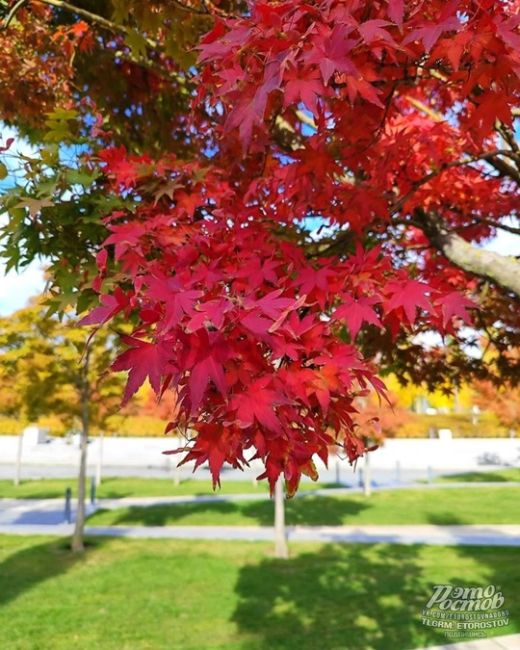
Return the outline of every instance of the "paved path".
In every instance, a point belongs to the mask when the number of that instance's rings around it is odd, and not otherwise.
[[[149,497],[125,497],[114,499],[98,499],[98,508],[113,509],[124,507],[143,506],[173,504],[200,503],[268,500],[270,497],[268,492],[255,493],[225,494],[185,495],[181,496]],[[479,488],[494,488],[507,487],[520,488],[520,482],[452,482],[448,483],[403,484],[389,485],[375,485],[371,487],[372,492],[409,490],[410,489],[424,489]],[[363,488],[359,487],[338,487],[299,491],[294,498],[307,498],[315,496],[347,496],[363,493]],[[0,509],[2,502],[0,498]]]
[[[56,525],[65,522],[65,499],[0,499],[0,525]],[[87,514],[90,515],[96,510],[95,506],[87,504]]]
[[[513,634],[504,636],[492,637],[476,640],[468,640],[452,644],[416,649],[419,650],[518,650],[520,647],[520,634]]]
[[[41,525],[59,524],[64,522],[64,498],[42,499],[22,499],[0,498],[0,524],[32,524]],[[114,510],[119,508],[136,507],[147,507],[157,505],[164,505],[250,501],[261,501],[269,499],[269,494],[265,492],[248,493],[224,495],[220,494],[153,497],[126,497],[114,499],[99,499],[95,506],[88,504],[88,515],[98,509]],[[520,487],[520,482],[470,482],[466,483],[436,483],[416,485],[373,486],[372,492],[414,489],[429,489],[472,488],[485,487],[490,489],[504,487]],[[303,499],[315,496],[346,496],[363,493],[361,488],[326,488],[299,492],[295,498]],[[75,499],[71,504],[75,507]]]
[[[432,525],[402,526],[384,526],[369,525],[365,526],[291,526],[287,528],[289,542],[365,543],[375,543],[488,546],[520,546],[520,525],[436,526]],[[254,541],[269,541],[274,538],[273,527],[249,526],[87,526],[85,531],[87,535],[139,538],[208,539]],[[73,525],[64,523],[55,525],[43,524],[0,524],[0,534],[45,535],[69,536],[72,532]]]

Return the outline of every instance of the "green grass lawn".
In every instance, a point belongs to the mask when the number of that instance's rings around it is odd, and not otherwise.
[[[293,544],[289,561],[272,559],[270,545],[262,543],[101,539],[92,540],[84,557],[71,556],[63,539],[1,536],[0,541],[0,649],[13,650],[217,650],[403,650],[446,642],[441,632],[421,625],[420,614],[436,583],[469,586],[500,585],[512,623],[498,634],[520,632],[519,610],[520,550],[511,548]]]
[[[177,487],[171,479],[154,479],[126,477],[113,477],[104,479],[97,491],[98,498],[111,498],[149,496],[177,496],[213,494],[214,492],[210,481],[190,479],[182,481]],[[76,491],[76,478],[63,479],[24,480],[19,486],[14,486],[12,481],[0,480],[0,498],[62,498],[67,487],[71,488],[74,495]],[[520,481],[520,469],[516,468],[487,472],[476,472],[439,477],[434,481],[493,481],[497,482],[514,481]],[[252,481],[231,481],[224,478],[221,489],[216,492],[222,494],[253,493],[265,493],[268,489],[265,481],[261,481],[255,486]],[[339,487],[335,484],[303,481],[300,486],[300,491],[306,491],[326,487]]]
[[[458,489],[414,489],[376,492],[369,499],[358,493],[348,496],[303,496],[286,502],[286,517],[288,525],[397,524],[491,524],[520,523],[519,487]],[[271,501],[255,501],[179,504],[123,508],[112,510],[99,511],[89,518],[89,524],[98,525],[272,525],[273,515],[273,505]]]
[[[488,471],[460,473],[436,477],[435,482],[451,482],[455,481],[476,482],[502,482],[513,481],[520,482],[520,468],[506,468],[508,469],[503,469]]]
[[[112,498],[150,496],[169,496],[202,495],[215,493],[209,480],[184,480],[177,487],[171,479],[122,478],[114,477],[104,479],[97,491],[98,498]],[[63,498],[67,486],[76,494],[76,478],[65,479],[24,480],[19,486],[15,486],[12,481],[0,480],[0,498]],[[268,491],[267,482],[261,481],[256,485],[251,481],[232,481],[223,479],[221,489],[216,492],[223,494],[252,493],[263,493]],[[309,481],[301,482],[300,490],[312,490],[325,487],[339,487],[335,484],[316,483]]]

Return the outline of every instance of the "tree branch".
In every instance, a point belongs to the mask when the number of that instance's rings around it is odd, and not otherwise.
[[[72,4],[63,0],[35,0],[38,2],[64,10],[81,16],[90,22],[93,22],[101,26],[110,31],[124,34],[128,34],[128,29],[122,25],[119,25],[104,17]]]
[[[22,7],[26,4],[28,0],[18,0],[9,11],[6,17],[2,26],[3,29],[7,29],[18,11]]]
[[[512,234],[520,235],[520,227],[511,226],[507,224],[503,224],[489,219],[478,219],[476,223],[483,223]]]
[[[442,225],[441,221],[432,214],[428,214],[422,210],[416,210],[416,219],[434,247],[442,253],[451,263],[465,271],[493,282],[520,297],[520,261],[512,257],[477,248],[466,241],[456,233],[447,231]]]
[[[426,104],[415,98],[408,95],[406,98],[410,104],[423,113],[429,117],[435,122],[440,123],[446,121],[445,117],[439,112],[426,105]]]
[[[494,155],[489,155],[484,158],[490,165],[500,173],[500,175],[509,177],[517,183],[520,184],[520,171],[519,171],[509,163],[499,158]],[[502,156],[507,154],[500,152]]]
[[[130,34],[131,30],[125,26],[116,23],[104,17],[74,5],[64,0],[19,0],[10,10],[2,25],[2,29],[6,29],[16,14],[18,10],[30,1],[37,2],[76,14],[84,19],[101,27],[112,33],[119,34],[124,37]],[[116,54],[119,58],[128,60],[135,64],[148,69],[158,76],[166,80],[174,80],[183,83],[182,76],[170,72],[165,68],[150,61],[140,61],[116,51]],[[155,50],[160,49],[160,44],[156,41],[148,37],[143,36],[148,47]],[[175,4],[186,11],[191,10],[180,3]]]
[[[479,161],[485,161],[492,165],[495,160],[506,165],[508,164],[496,157],[499,155],[506,155],[511,152],[504,150],[494,150],[496,151],[484,152],[474,156],[470,156],[465,159],[442,164],[437,170],[433,171],[414,182],[412,188],[392,205],[390,214],[392,215],[398,212],[406,202],[419,188],[448,169],[466,166]]]
[[[494,228],[502,230],[516,235],[520,235],[520,227],[511,226],[507,224],[503,224],[499,222],[493,220],[480,217],[475,217],[475,220],[462,226],[461,228],[468,229],[483,224],[488,225]],[[406,220],[402,220],[402,224],[408,225],[413,222],[407,222]],[[420,224],[418,227],[420,228]]]

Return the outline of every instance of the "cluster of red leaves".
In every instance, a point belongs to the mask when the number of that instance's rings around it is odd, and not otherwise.
[[[371,363],[361,355],[356,339],[360,331],[384,331],[391,345],[402,331],[431,329],[455,334],[471,303],[460,292],[470,281],[431,249],[424,230],[415,227],[415,210],[431,212],[475,241],[492,232],[482,214],[499,221],[518,206],[518,194],[499,177],[488,174],[484,163],[498,146],[492,131],[497,117],[508,127],[512,124],[511,109],[519,89],[518,14],[510,2],[419,0],[329,0],[317,1],[252,2],[246,15],[218,22],[200,44],[199,86],[190,127],[215,148],[206,165],[167,158],[156,162],[126,155],[122,148],[107,149],[100,159],[113,191],[135,198],[135,211],[110,215],[106,224],[111,233],[98,257],[100,276],[93,287],[101,293],[101,303],[84,322],[101,325],[120,313],[137,316],[137,325],[114,369],[129,371],[126,401],[147,378],[158,396],[169,387],[177,391],[177,408],[169,427],[186,426],[197,433],[183,450],[185,460],[208,461],[216,483],[224,461],[240,468],[249,458],[248,449],[263,461],[271,488],[282,472],[293,494],[303,473],[316,478],[315,455],[326,461],[328,445],[340,443],[352,461],[365,452],[363,422],[355,403],[373,389],[385,395]],[[314,258],[283,233],[308,216],[318,218],[341,235],[362,237],[367,226],[379,233],[382,245],[350,255],[334,246]]]
[[[312,264],[297,245],[274,236],[257,207],[249,205],[231,188],[222,171],[166,160],[154,169],[145,158],[127,157],[122,149],[104,151],[105,172],[117,191],[143,193],[154,174],[160,177],[173,195],[170,207],[143,200],[133,214],[115,213],[106,220],[110,234],[97,261],[101,272],[95,287],[101,288],[109,251],[113,248],[119,288],[101,297],[101,304],[82,322],[100,325],[120,314],[137,313],[139,323],[132,335],[123,339],[128,347],[112,368],[129,371],[125,402],[148,379],[158,396],[171,386],[178,392],[176,416],[169,427],[188,426],[197,434],[186,448],[184,461],[208,462],[216,483],[224,461],[238,468],[247,462],[245,452],[252,447],[265,466],[271,488],[282,471],[290,494],[295,491],[302,473],[317,478],[313,455],[327,461],[327,448],[335,441],[341,443],[352,462],[365,451],[363,437],[357,435],[355,399],[374,389],[384,396],[384,387],[370,363],[357,352],[354,342],[360,328],[370,326],[395,332],[420,322],[441,330],[454,314],[465,316],[463,301],[452,301],[452,288],[411,278],[404,270],[394,269],[378,248],[358,253],[342,261],[332,258]]]
[[[352,106],[363,106],[363,111],[355,111],[356,133],[348,133],[349,147],[356,141],[366,144],[375,133],[362,127],[369,124],[380,128],[396,92],[400,95],[421,74],[423,79],[418,90],[426,98],[431,91],[437,92],[440,75],[444,90],[436,100],[442,110],[462,104],[458,111],[459,119],[475,140],[481,142],[492,131],[497,117],[511,125],[511,109],[517,101],[520,34],[516,31],[520,21],[516,2],[481,0],[375,0],[325,0],[315,3],[298,0],[251,3],[247,17],[219,22],[200,44],[201,60],[208,63],[202,72],[201,98],[211,88],[211,102],[223,102],[228,109],[224,127],[228,133],[238,128],[244,148],[265,146],[268,140],[266,115],[303,104],[319,124],[333,119],[335,132],[352,128]]]
[[[21,8],[8,28],[0,30],[0,110],[3,120],[16,123],[24,120],[31,125],[41,126],[47,113],[59,107],[71,107],[71,80],[73,75],[72,58],[77,45],[81,48],[92,41],[88,26],[84,22],[80,22],[71,29],[61,26],[54,30],[49,30],[49,22],[52,10],[48,7],[34,3],[30,11]]]
[[[520,35],[515,31],[520,23],[520,14],[507,2],[461,1],[376,2],[329,0],[314,5],[292,0],[280,3],[254,3],[249,17],[218,23],[200,44],[201,60],[208,62],[202,71],[199,101],[225,110],[221,126],[224,154],[237,149],[236,137],[251,156],[268,155],[270,165],[269,174],[262,174],[257,183],[277,208],[299,218],[312,212],[359,231],[377,219],[388,223],[397,212],[412,214],[415,207],[437,210],[449,221],[466,227],[476,214],[497,218],[519,208],[516,187],[508,187],[499,179],[483,175],[481,166],[458,166],[461,160],[480,159],[496,149],[493,132],[497,118],[510,127],[520,88]],[[280,115],[302,136],[298,147],[279,164],[272,160],[279,147],[273,124]],[[466,232],[467,238],[490,236],[489,227]],[[300,112],[313,119],[313,129],[302,125]]]

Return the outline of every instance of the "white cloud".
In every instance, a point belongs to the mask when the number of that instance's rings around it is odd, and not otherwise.
[[[7,315],[25,306],[30,298],[42,292],[45,284],[42,265],[41,262],[34,262],[19,273],[12,271],[5,275],[5,266],[0,263],[0,315]]]
[[[30,298],[42,292],[45,284],[42,263],[38,261],[33,262],[20,272],[11,271],[5,276],[5,264],[0,261],[0,315],[7,315],[25,306]],[[0,123],[0,143],[5,144],[7,139],[14,138],[14,142],[6,153],[2,155],[2,160],[8,168],[9,176],[0,183],[0,191],[5,190],[12,186],[19,174],[20,162],[17,156],[22,155],[29,156],[35,154],[36,148],[28,143],[26,139],[20,137],[15,129],[6,126]],[[0,215],[0,224],[5,221],[7,215]]]
[[[501,230],[497,230],[497,235],[483,247],[487,249],[504,255],[520,256],[520,236],[518,235]],[[508,220],[509,225],[518,227],[518,222],[513,222],[513,220]]]

